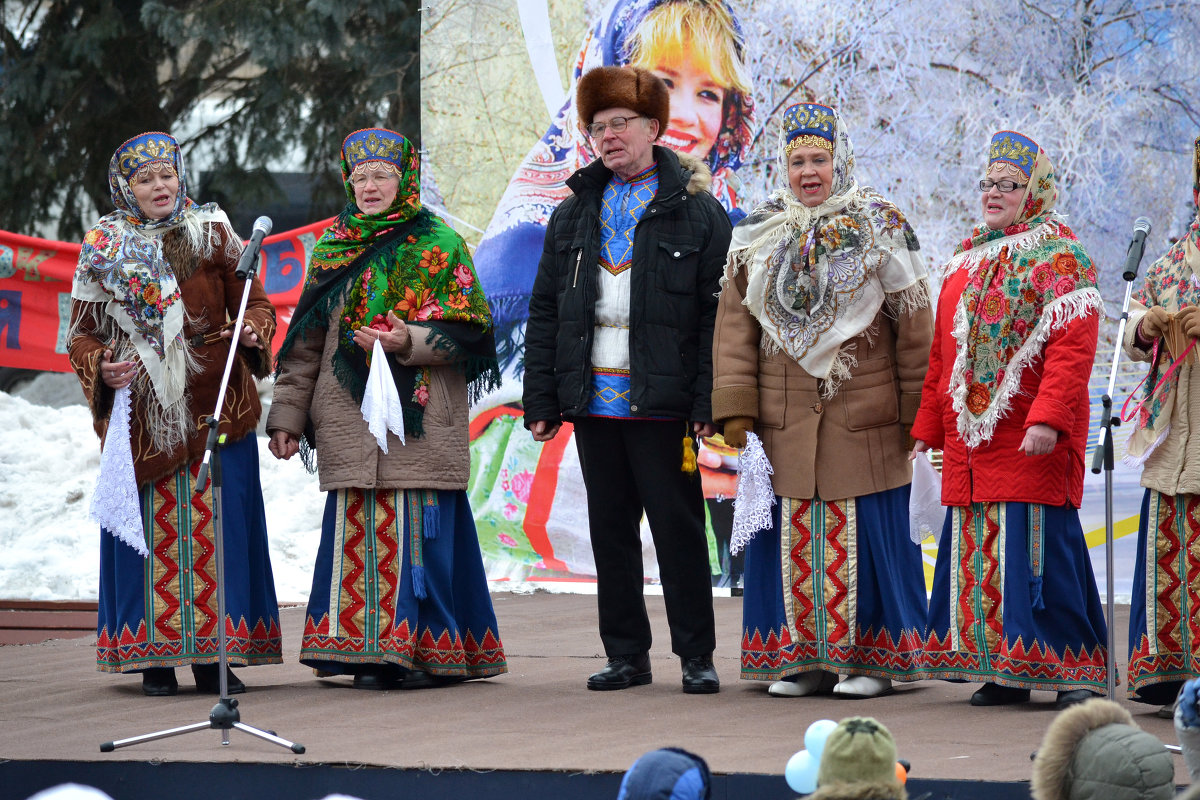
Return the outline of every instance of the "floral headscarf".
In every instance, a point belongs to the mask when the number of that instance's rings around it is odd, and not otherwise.
[[[946,275],[965,268],[968,279],[954,317],[953,334],[958,344],[949,386],[954,409],[958,413],[957,431],[970,448],[990,441],[997,423],[1007,414],[1025,368],[1040,356],[1051,334],[1075,320],[1104,309],[1097,286],[1094,265],[1076,237],[1054,210],[1058,196],[1052,166],[1043,149],[1032,139],[1004,130],[994,136],[988,166],[1000,160],[1018,166],[1027,182],[1020,211],[1013,225],[997,231],[981,224],[960,245],[946,267]]]
[[[298,339],[330,324],[332,311],[341,303],[337,352],[332,357],[336,380],[361,403],[370,365],[369,354],[352,341],[357,329],[383,323],[389,310],[402,320],[427,326],[435,345],[454,354],[467,377],[473,398],[497,385],[499,377],[489,311],[465,243],[455,231],[419,203],[419,162],[413,145],[397,132],[375,127],[354,132],[342,143],[341,164],[348,204],[316,244],[298,304],[275,364],[278,370]],[[371,215],[356,205],[351,177],[355,167],[365,161],[381,161],[397,169],[400,184],[395,198],[386,210]],[[423,411],[429,399],[430,374],[428,367],[406,367],[387,356],[404,411],[404,428],[416,437],[423,434]],[[306,435],[305,463],[310,466],[311,438]]]
[[[1174,294],[1175,306],[1167,309],[1173,312],[1189,305],[1200,305],[1200,206],[1198,206],[1188,231],[1151,265],[1140,288],[1133,294],[1133,298],[1144,306],[1163,305],[1161,298]],[[1176,370],[1160,378],[1169,361],[1160,355],[1152,364],[1142,386],[1142,396],[1137,418],[1133,420],[1134,429],[1127,442],[1127,454],[1124,461],[1131,466],[1142,466],[1168,432],[1180,373]],[[1194,188],[1200,186],[1200,136],[1195,140],[1192,167]]]
[[[162,234],[183,227],[196,242],[208,240],[202,229],[206,222],[229,227],[228,217],[214,204],[198,205],[188,197],[186,168],[177,140],[166,132],[146,132],[132,138],[116,149],[109,166],[110,194],[116,210],[102,217],[85,235],[72,286],[72,298],[82,302],[103,304],[103,312],[96,316],[104,321],[116,361],[132,359],[140,364],[133,392],[144,399],[152,422],[147,427],[159,449],[169,450],[191,431],[186,393],[191,351],[183,336],[185,314],[176,275],[163,253]],[[171,169],[180,182],[172,211],[162,219],[151,220],[141,209],[129,182],[143,169]],[[230,228],[229,241],[236,241]]]
[[[930,300],[917,238],[901,212],[874,189],[860,188],[854,178],[854,152],[844,123],[837,110],[816,104],[797,104],[786,111],[779,142],[782,175],[787,176],[786,157],[788,143],[795,133],[832,139],[833,175],[830,197],[812,209],[800,202],[789,188],[779,189],[734,228],[725,280],[747,269],[746,305],[762,327],[764,353],[784,351],[810,374],[822,380],[825,397],[832,396],[857,360],[856,354],[842,345],[867,330],[887,298],[899,314],[929,305]]]
[[[555,208],[571,193],[565,179],[598,157],[586,135],[579,130],[573,89],[582,75],[599,66],[628,66],[632,55],[633,35],[654,9],[677,0],[611,0],[585,38],[574,66],[568,97],[543,138],[530,150],[505,191],[475,254],[489,288],[489,296],[497,327],[505,340],[506,360],[516,356],[513,329],[525,321],[543,233]],[[712,173],[711,190],[735,223],[744,216],[737,193],[739,185],[735,174],[752,140],[754,99],[730,88],[726,95],[723,124],[706,161]],[[745,59],[740,23],[734,15],[737,58]],[[536,252],[529,245],[532,238],[537,240]],[[532,235],[520,236],[523,227]]]
[[[351,262],[379,237],[386,235],[399,225],[412,219],[421,211],[419,165],[417,153],[409,141],[399,134],[379,128],[357,130],[346,137],[341,150],[341,169],[348,205],[318,242],[312,255],[306,285],[324,271],[337,269]],[[381,213],[372,215],[364,214],[355,204],[352,174],[356,167],[370,162],[381,162],[394,168],[401,177],[396,196],[391,205]]]

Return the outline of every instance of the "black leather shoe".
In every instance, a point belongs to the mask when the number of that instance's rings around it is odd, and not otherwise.
[[[683,692],[691,694],[707,694],[719,692],[720,683],[710,655],[681,658]]]
[[[974,706],[996,706],[1017,704],[1030,701],[1030,690],[1013,687],[1007,687],[992,683],[986,683],[970,697],[970,704]]]
[[[1063,710],[1073,705],[1084,702],[1091,699],[1101,697],[1099,694],[1085,689],[1079,689],[1075,690],[1058,692],[1055,705],[1056,710]]]
[[[407,670],[399,680],[399,688],[409,690],[422,689],[447,686],[464,682],[470,678],[463,676],[448,676],[431,674],[422,670]]]
[[[209,694],[220,694],[219,677],[219,664],[198,664],[191,667],[196,686],[197,692]],[[227,691],[229,695],[245,693],[246,689],[245,684],[234,675],[231,668],[227,668]]]
[[[421,670],[409,670],[404,673],[399,686],[400,689],[412,690],[419,689],[430,688],[435,685],[435,680],[429,673]]]
[[[652,683],[652,677],[648,654],[643,653],[634,655],[610,657],[605,668],[589,677],[587,681],[587,688],[593,690],[615,690],[624,689],[634,685],[644,685]]]
[[[142,671],[142,692],[148,696],[171,696],[177,694],[178,686],[174,668],[169,667],[163,668],[152,668]]]
[[[362,665],[354,676],[353,685],[355,689],[382,691],[397,688],[398,684],[398,677],[394,670],[388,665]]]

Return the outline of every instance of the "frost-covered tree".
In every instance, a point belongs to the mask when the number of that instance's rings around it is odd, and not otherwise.
[[[931,266],[941,265],[979,217],[977,189],[991,133],[1007,128],[1023,131],[1043,143],[1057,169],[1061,207],[1101,267],[1103,293],[1114,301],[1120,296],[1118,271],[1135,216],[1148,215],[1156,224],[1149,251],[1162,251],[1169,236],[1181,233],[1190,197],[1187,153],[1200,124],[1200,4],[1183,0],[1136,2],[1125,0],[943,0],[908,5],[876,0],[819,0],[799,8],[786,0],[761,0],[746,10],[762,130],[755,160],[742,170],[753,198],[778,185],[773,147],[782,109],[801,99],[836,103],[850,126],[858,158],[858,178],[892,196],[914,223]]]

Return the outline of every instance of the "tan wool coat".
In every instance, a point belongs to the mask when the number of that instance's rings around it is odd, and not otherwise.
[[[1146,460],[1143,466],[1141,485],[1167,495],[1200,494],[1200,365],[1180,364],[1176,373],[1175,400],[1171,410],[1168,433]],[[1145,306],[1135,300],[1130,303],[1129,321],[1126,328],[1123,345],[1126,353],[1132,360],[1149,362],[1152,350],[1143,350],[1138,346],[1136,331],[1147,310]],[[1173,314],[1180,310],[1177,288],[1173,285],[1153,296],[1153,305],[1160,305]],[[1165,354],[1160,356],[1160,377],[1171,362],[1163,347],[1159,348]],[[1135,402],[1143,398],[1139,388]]]
[[[933,334],[933,312],[929,305],[910,314],[890,316],[886,301],[866,331],[842,345],[856,348],[857,363],[831,399],[821,399],[821,383],[782,351],[766,357],[760,349],[762,329],[742,301],[748,284],[745,269],[728,281],[719,301],[714,338],[713,415],[717,422],[740,416],[756,418],[754,429],[774,470],[772,478],[775,493],[788,498],[839,500],[896,488],[911,481],[908,433],[918,408]]]
[[[360,406],[334,376],[332,359],[337,347],[338,325],[312,331],[308,337],[297,340],[280,370],[266,424],[268,434],[279,429],[300,438],[310,417],[315,431],[320,489],[364,488],[466,490],[469,475],[468,398],[465,374],[426,341],[432,329],[419,323],[408,323],[412,344],[410,352],[396,356],[404,366],[431,366],[430,398],[424,412],[422,437],[407,434],[403,446],[394,434],[388,433],[388,452],[383,454],[362,416]],[[330,320],[340,319],[341,305],[330,311]]]

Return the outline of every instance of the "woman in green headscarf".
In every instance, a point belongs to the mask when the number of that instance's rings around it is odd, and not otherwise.
[[[419,688],[439,683],[502,674],[506,668],[467,496],[469,398],[499,380],[490,314],[464,241],[420,203],[418,157],[410,142],[395,132],[374,127],[350,134],[343,143],[341,166],[349,203],[316,245],[300,299],[278,357],[276,390],[267,423],[273,455],[286,459],[300,451],[307,467],[316,467],[328,498],[301,648],[301,661],[327,674],[353,674],[356,689]]]

